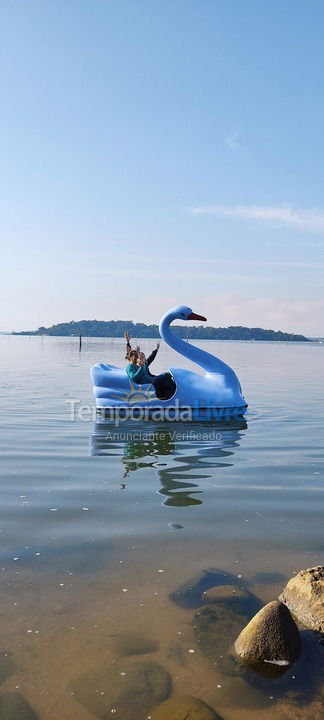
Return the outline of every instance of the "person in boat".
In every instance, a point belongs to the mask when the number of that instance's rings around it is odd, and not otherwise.
[[[130,355],[132,351],[131,342],[130,344],[131,337],[128,332],[125,332],[126,345],[126,349],[125,360],[131,362]],[[146,365],[149,367],[154,360],[160,347],[160,342],[156,342],[156,348],[152,352],[146,359]],[[141,353],[139,344],[135,348],[139,358]],[[155,377],[150,372],[148,368],[148,373],[151,377]]]
[[[152,362],[151,357],[157,353],[159,345],[157,342],[157,348],[146,360],[144,353],[136,350],[131,350],[129,353],[130,362],[126,368],[126,372],[129,378],[133,383],[142,385],[145,384],[153,384],[157,397],[162,400],[171,398],[175,391],[175,384],[171,374],[168,372],[155,376],[150,373],[148,365],[148,361]]]

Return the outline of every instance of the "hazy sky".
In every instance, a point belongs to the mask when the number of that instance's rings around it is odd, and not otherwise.
[[[324,132],[324,3],[320,0],[131,0],[11,0],[0,5],[1,110],[0,114],[1,216],[0,330],[27,329],[75,319],[127,319],[154,323],[172,304],[187,304],[215,325],[253,325],[324,336],[324,164],[323,160]]]

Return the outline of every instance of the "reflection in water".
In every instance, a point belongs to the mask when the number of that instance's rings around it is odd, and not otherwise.
[[[158,492],[165,497],[163,505],[181,507],[192,505],[199,505],[203,502],[199,496],[204,492],[199,487],[199,481],[211,477],[213,468],[223,468],[233,464],[230,460],[242,436],[241,431],[247,428],[245,420],[239,423],[222,426],[218,423],[210,424],[159,423],[123,423],[122,428],[116,428],[110,421],[98,420],[94,425],[90,446],[92,455],[121,455],[121,461],[124,468],[121,479],[121,488],[126,489],[128,480],[132,472],[146,468],[154,469],[161,484]],[[170,456],[168,462],[161,461],[166,456]]]

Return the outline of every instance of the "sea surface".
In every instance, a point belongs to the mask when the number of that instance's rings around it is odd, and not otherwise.
[[[168,696],[193,695],[211,705],[224,720],[310,718],[323,718],[324,680],[324,647],[319,637],[303,630],[303,655],[279,678],[263,677],[238,665],[231,655],[232,642],[260,605],[277,598],[289,578],[301,569],[324,563],[324,469],[323,465],[324,343],[232,342],[209,341],[197,343],[230,364],[236,370],[249,406],[245,424],[234,426],[165,423],[125,423],[117,429],[95,417],[89,368],[98,361],[124,366],[124,347],[122,339],[85,338],[79,352],[79,338],[0,336],[1,377],[1,490],[0,521],[1,579],[0,708],[20,707],[11,717],[44,720],[91,720],[95,717],[122,720],[145,720],[152,715],[151,703]],[[171,366],[194,367],[163,344],[152,369],[159,373]],[[226,600],[211,607],[204,594],[212,586],[225,587]],[[245,605],[231,601],[240,588],[247,590]],[[142,346],[148,354],[156,343],[144,339]]]

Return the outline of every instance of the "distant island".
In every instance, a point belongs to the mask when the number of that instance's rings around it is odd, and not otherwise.
[[[159,338],[158,326],[121,320],[102,321],[92,320],[83,320],[81,321],[71,321],[67,323],[60,323],[47,328],[42,326],[35,331],[12,332],[16,335],[82,336],[87,337],[123,337],[126,330],[134,338]],[[311,342],[311,340],[303,335],[259,328],[249,328],[241,326],[218,327],[202,326],[185,326],[173,325],[172,330],[178,337],[186,339],[217,340],[254,340]]]

